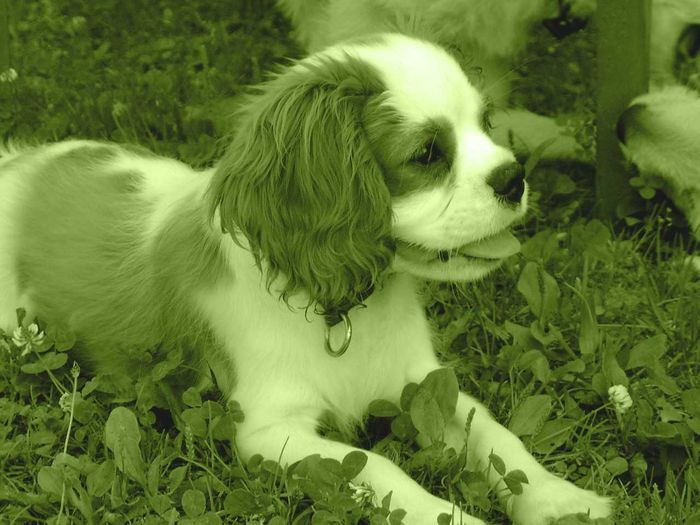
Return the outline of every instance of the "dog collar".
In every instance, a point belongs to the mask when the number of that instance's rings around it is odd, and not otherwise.
[[[349,316],[349,310],[355,307],[367,307],[364,303],[374,290],[374,285],[370,286],[358,294],[357,301],[353,304],[347,301],[340,305],[335,307],[329,307],[327,306],[323,308],[323,315],[326,323],[325,332],[325,348],[327,353],[333,357],[340,357],[348,350],[352,337],[352,325]],[[333,327],[343,321],[345,332],[344,339],[342,343],[337,349],[333,348],[330,339],[330,332]]]

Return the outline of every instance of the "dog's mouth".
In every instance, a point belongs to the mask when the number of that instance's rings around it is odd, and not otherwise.
[[[455,248],[435,250],[426,248],[400,240],[397,243],[397,255],[415,263],[427,265],[436,264],[447,265],[457,263],[496,263],[519,252],[521,244],[509,230],[504,230],[496,234],[477,241],[468,243]]]

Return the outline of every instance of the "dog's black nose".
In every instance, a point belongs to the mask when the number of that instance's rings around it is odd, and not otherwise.
[[[497,195],[504,198],[508,202],[514,204],[519,203],[525,190],[525,172],[524,168],[520,163],[512,162],[498,167],[489,175],[486,182],[491,186]]]
[[[626,144],[627,137],[630,127],[639,123],[640,116],[646,107],[644,104],[637,103],[630,106],[622,113],[618,119],[616,126],[616,133],[619,143]]]

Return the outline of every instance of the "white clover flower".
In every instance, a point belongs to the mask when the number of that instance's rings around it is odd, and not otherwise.
[[[633,401],[626,387],[622,385],[615,385],[608,388],[608,393],[610,401],[614,406],[614,410],[621,415],[625,413],[633,405]]]
[[[43,331],[39,332],[39,328],[36,323],[32,323],[26,328],[22,327],[18,327],[13,331],[12,340],[16,347],[22,350],[21,355],[23,356],[29,353],[34,347],[39,345],[43,342],[45,335]]]
[[[15,81],[18,77],[17,71],[13,68],[8,68],[8,69],[0,73],[0,82],[6,83],[10,83]]]
[[[15,346],[19,348],[23,347],[26,343],[24,334],[24,330],[22,327],[18,327],[13,331],[12,340]]]
[[[73,392],[67,392],[62,394],[59,400],[59,406],[64,412],[71,413],[71,407],[73,399]]]
[[[363,482],[359,484],[355,484],[351,482],[348,482],[348,485],[353,492],[352,499],[359,505],[363,505],[367,503],[371,502],[374,496],[374,492],[372,488],[367,483]]]

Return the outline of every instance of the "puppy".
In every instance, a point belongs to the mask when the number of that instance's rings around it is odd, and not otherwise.
[[[554,140],[543,153],[550,158],[576,158],[580,149],[576,141],[551,119],[523,109],[506,109],[511,81],[514,76],[514,59],[524,48],[533,23],[557,15],[561,2],[554,0],[437,0],[429,2],[422,0],[278,0],[278,4],[294,24],[297,39],[304,48],[312,52],[350,37],[382,31],[397,31],[429,40],[449,49],[465,59],[465,66],[473,70],[483,86],[482,91],[497,110],[492,116],[493,129],[491,135],[498,144],[514,147],[523,153],[531,152],[545,141]],[[573,17],[588,17],[594,11],[595,3],[591,0],[576,0],[569,3],[567,9]]]
[[[692,229],[697,235],[700,224],[700,93],[680,85],[674,71],[676,58],[679,53],[691,59],[696,56],[700,47],[700,5],[694,0],[654,0],[652,14],[650,71],[651,75],[651,89],[649,93],[636,98],[619,118],[617,128],[617,135],[626,156],[640,171],[641,176],[662,189],[685,214]]]
[[[15,307],[24,307],[31,316],[67,326],[77,334],[82,351],[98,370],[129,369],[128,352],[152,347],[198,349],[189,361],[195,368],[207,360],[233,385],[225,394],[240,403],[246,418],[237,428],[236,445],[245,459],[256,453],[289,464],[315,453],[341,460],[353,447],[322,438],[315,429],[330,414],[341,427],[360,421],[370,401],[381,397],[398,403],[404,384],[420,381],[440,365],[432,351],[430,329],[417,294],[419,280],[469,281],[483,277],[520,249],[508,227],[525,214],[528,188],[511,152],[493,143],[483,129],[484,101],[451,57],[433,44],[390,33],[331,47],[294,64],[260,87],[241,111],[229,150],[215,168],[204,173],[137,148],[87,141],[71,141],[6,154],[0,163],[0,321],[5,330],[12,330]],[[542,525],[568,513],[589,512],[594,517],[609,515],[610,501],[550,474],[472,397],[462,392],[444,440],[458,451],[466,444],[465,425],[470,410],[475,410],[468,441],[470,468],[486,467],[491,451],[502,457],[509,469],[523,469],[530,481],[518,497],[500,491],[512,520],[519,525]],[[370,483],[379,499],[393,491],[392,505],[407,510],[406,524],[433,524],[441,513],[455,514],[455,523],[483,523],[424,490],[388,459],[367,451],[368,462],[356,481]],[[505,489],[491,468],[490,480],[496,489]]]

